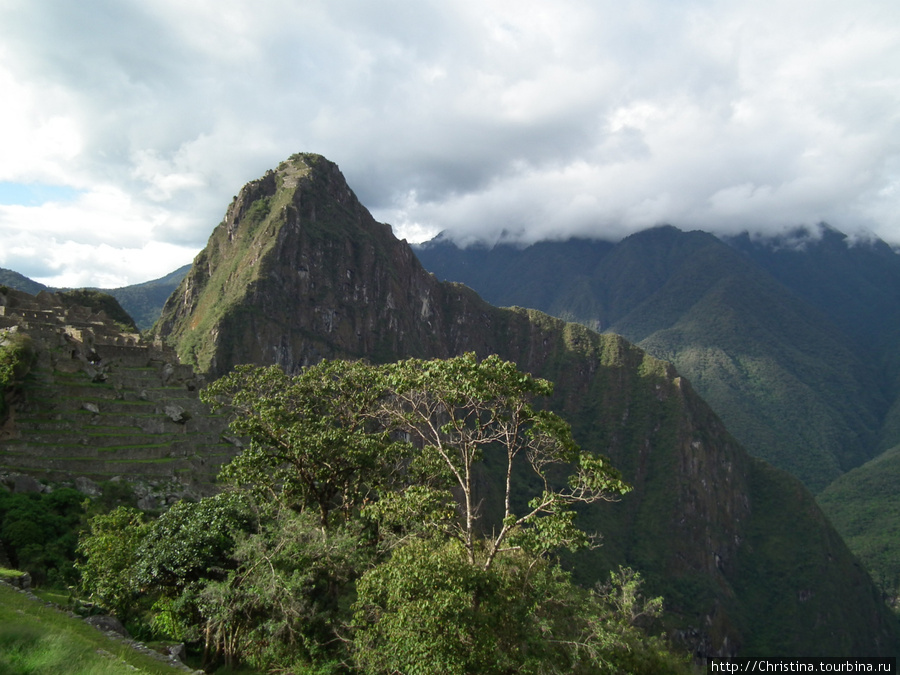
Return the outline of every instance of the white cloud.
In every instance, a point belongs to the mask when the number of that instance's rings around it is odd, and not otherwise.
[[[166,241],[157,236],[157,230],[164,228],[191,227],[186,218],[179,221],[164,209],[155,209],[133,200],[125,193],[110,186],[77,196],[73,201],[44,203],[39,206],[0,205],[0,238],[5,242],[0,251],[0,267],[10,268],[48,285],[73,287],[86,286],[115,287],[162,276],[191,260],[197,251],[195,246]]]
[[[725,231],[768,230],[825,219],[844,231],[866,227],[895,244],[900,241],[900,6],[886,0],[816,0],[583,2],[550,0],[362,3],[357,1],[131,0],[3,0],[0,11],[0,180],[66,185],[86,192],[70,204],[0,210],[0,235],[17,246],[0,251],[0,265],[49,270],[60,277],[138,281],[175,269],[201,247],[239,187],[296,151],[320,152],[339,164],[363,203],[413,241],[448,228],[463,240],[518,232],[527,240],[573,234],[614,237],[660,222]],[[136,250],[160,263],[125,265]]]

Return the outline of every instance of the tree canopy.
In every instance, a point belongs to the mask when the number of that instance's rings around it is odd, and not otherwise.
[[[417,449],[413,458],[415,464],[434,468],[434,474],[412,477],[460,495],[457,535],[466,548],[470,562],[475,562],[478,537],[486,537],[484,566],[489,568],[499,551],[525,546],[537,554],[566,545],[574,548],[587,542],[585,534],[573,526],[575,504],[611,500],[630,489],[605,458],[581,450],[573,440],[569,425],[555,413],[535,408],[534,398],[552,395],[553,384],[520,371],[515,364],[493,355],[479,362],[473,353],[452,359],[426,361],[411,359],[383,367],[388,391],[378,400],[376,415],[387,428],[407,434]],[[502,512],[498,526],[489,538],[478,522],[482,514],[475,496],[475,469],[488,453],[495,454],[503,467]],[[515,486],[520,508],[514,505],[514,475],[519,465],[537,479],[538,491],[526,501],[520,498],[526,488],[522,482]],[[562,469],[570,472],[560,481]]]
[[[478,467],[490,453],[503,465],[502,508],[496,533],[484,542],[486,568],[503,549],[526,547],[537,553],[586,543],[588,537],[574,526],[574,505],[613,499],[630,490],[605,457],[581,450],[573,440],[569,425],[555,413],[535,408],[534,399],[551,395],[553,384],[520,371],[514,363],[492,356],[480,361],[471,353],[447,360],[411,359],[381,366],[341,361],[325,362],[291,377],[276,367],[241,366],[205,389],[201,396],[215,408],[226,406],[233,410],[232,432],[249,440],[249,447],[223,471],[223,477],[237,483],[252,485],[293,509],[317,508],[324,528],[335,508],[346,513],[372,503],[370,512],[412,509],[450,528],[464,545],[471,562],[476,562],[476,543],[486,530],[479,522],[485,515],[475,494]],[[525,486],[517,485],[514,499],[514,474],[520,465],[537,479],[537,491],[525,501],[521,497]],[[458,513],[453,523],[445,516],[450,508]]]
[[[244,443],[242,452],[220,473],[228,491],[195,504],[181,503],[149,524],[125,509],[96,519],[81,546],[86,587],[114,611],[140,587],[145,614],[157,635],[202,644],[209,662],[243,663],[268,672],[444,673],[681,672],[685,662],[635,624],[637,619],[660,609],[658,601],[640,598],[638,576],[625,572],[612,589],[579,589],[553,559],[555,550],[586,545],[591,538],[576,526],[577,506],[616,498],[630,489],[605,458],[578,447],[565,420],[538,406],[538,399],[552,394],[552,384],[497,358],[467,354],[450,360],[408,360],[379,366],[343,361],[324,362],[291,376],[276,367],[243,366],[208,386],[200,395],[215,408],[232,413],[231,431]]]
[[[344,518],[390,480],[396,464],[404,453],[404,443],[393,439],[386,429],[379,427],[371,414],[375,403],[384,391],[380,370],[363,364],[344,361],[322,362],[291,378],[276,366],[264,367],[240,366],[202,391],[200,397],[215,409],[228,406],[233,415],[231,431],[250,443],[238,457],[223,469],[222,478],[240,486],[246,486],[258,496],[296,510],[317,509],[322,527],[327,527],[333,511],[343,512]]]

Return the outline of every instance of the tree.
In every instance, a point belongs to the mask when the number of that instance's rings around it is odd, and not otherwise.
[[[575,505],[613,499],[630,489],[604,457],[581,450],[573,440],[568,423],[554,413],[534,407],[535,397],[552,395],[553,383],[519,371],[516,365],[493,355],[481,361],[472,353],[445,360],[412,359],[381,366],[342,361],[324,362],[289,377],[278,367],[240,366],[202,391],[200,396],[216,409],[227,406],[235,413],[230,429],[251,444],[222,471],[222,476],[297,509],[317,508],[324,529],[336,508],[346,515],[388,493],[402,511],[402,498],[427,499],[442,512],[457,493],[461,517],[454,532],[465,545],[471,563],[475,561],[481,514],[475,495],[476,467],[487,453],[499,453],[504,465],[503,510],[497,532],[488,540],[483,564],[488,568],[500,551],[524,547],[537,551],[549,551],[564,545],[574,548],[587,542],[587,536],[573,525]],[[516,513],[512,478],[519,465],[527,466],[538,480],[540,492]],[[418,487],[397,493],[397,487]]]
[[[277,366],[265,367],[241,366],[201,391],[201,398],[215,410],[227,406],[235,413],[230,427],[236,435],[249,440],[249,447],[223,469],[221,477],[236,484],[247,486],[265,501],[273,499],[294,510],[317,509],[321,527],[327,528],[334,510],[343,513],[345,519],[381,485],[387,481],[405,446],[378,427],[369,412],[377,399],[383,395],[379,369],[360,363],[333,361],[314,366],[295,376],[288,376]]]
[[[473,353],[446,360],[411,359],[387,365],[326,361],[289,377],[280,368],[243,366],[209,386],[201,396],[215,407],[232,409],[231,430],[249,444],[222,472],[222,476],[270,504],[256,530],[237,542],[232,559],[237,562],[224,579],[211,579],[196,595],[208,649],[228,659],[300,672],[309,667],[335,668],[351,659],[366,673],[410,672],[601,672],[598,663],[615,664],[636,648],[625,611],[605,596],[576,587],[549,554],[561,547],[578,548],[590,540],[574,523],[578,506],[615,499],[630,489],[604,457],[579,449],[564,419],[537,406],[536,399],[552,395],[553,386],[494,356],[479,361]],[[499,477],[497,508],[484,509],[477,487]]]
[[[639,573],[629,568],[620,567],[610,573],[608,583],[600,584],[584,594],[577,610],[577,631],[566,634],[563,630],[555,640],[569,651],[576,666],[575,672],[596,672],[627,673],[634,675],[665,673],[692,673],[688,654],[675,652],[663,637],[651,634],[649,630],[662,614],[663,598],[649,598],[643,595],[643,580]]]
[[[83,525],[84,510],[83,506],[84,496],[76,490],[69,488],[61,488],[49,493],[10,493],[0,489],[0,539],[12,561],[20,569],[30,572],[33,584],[40,585],[48,584],[64,587],[74,581],[73,563],[78,531]]]
[[[7,392],[19,384],[31,368],[36,358],[36,353],[31,338],[27,335],[10,331],[0,331],[0,422],[5,414],[7,403]]]
[[[567,672],[571,663],[564,648],[551,643],[545,638],[556,618],[552,609],[573,589],[566,575],[546,560],[536,560],[521,551],[506,556],[490,568],[471,564],[463,544],[459,540],[413,539],[396,549],[388,560],[367,572],[357,585],[358,595],[355,605],[353,654],[365,673],[508,673]],[[565,611],[565,622],[571,618]]]
[[[359,523],[335,523],[323,532],[314,512],[300,513],[282,507],[262,523],[259,531],[241,540],[233,554],[239,565],[224,580],[208,583],[198,596],[198,607],[204,618],[204,647],[208,657],[221,657],[228,663],[238,660],[261,670],[284,672],[331,672],[328,665],[346,660],[346,640],[339,638],[336,629],[347,621],[356,579],[375,562],[372,547],[366,545],[358,530]]]
[[[26,375],[36,357],[35,349],[32,340],[28,335],[10,331],[1,331],[0,336],[0,388],[11,386]]]
[[[581,450],[572,438],[570,427],[561,417],[547,410],[538,410],[533,403],[535,397],[552,395],[553,383],[519,371],[517,365],[493,355],[479,362],[473,352],[452,359],[423,361],[414,358],[383,367],[389,395],[379,399],[376,415],[387,428],[405,432],[419,449],[416,461],[428,483],[458,492],[461,516],[456,534],[463,543],[471,563],[476,562],[476,543],[486,528],[479,526],[480,508],[475,496],[476,466],[489,453],[498,454],[503,466],[503,512],[499,526],[485,541],[484,567],[489,569],[498,553],[523,547],[537,553],[564,547],[576,548],[588,542],[585,533],[574,526],[574,505],[613,500],[630,489],[604,457]],[[515,512],[513,475],[524,466],[537,478],[540,492],[534,495],[523,509]]]
[[[117,615],[124,622],[137,611],[139,589],[135,579],[134,567],[138,559],[136,553],[147,527],[142,512],[126,507],[119,507],[108,514],[95,516],[90,522],[90,534],[81,538],[77,548],[83,559],[75,565],[81,572],[83,589],[104,607]]]
[[[552,674],[624,673],[648,675],[690,673],[688,657],[674,653],[664,639],[648,635],[644,629],[661,614],[662,599],[642,597],[640,575],[627,568],[612,574],[609,583],[588,591],[573,584],[569,576],[550,560],[519,551],[501,557],[491,568],[470,564],[461,542],[413,539],[396,550],[388,560],[367,572],[357,584],[358,595],[355,604],[353,654],[362,671],[375,674],[414,673],[531,673]]]
[[[198,581],[224,578],[230,568],[235,568],[233,553],[238,535],[253,528],[254,519],[247,500],[238,495],[225,492],[196,502],[180,501],[145,528],[136,552],[135,577],[141,585],[154,587],[171,596],[181,595],[186,586]]]

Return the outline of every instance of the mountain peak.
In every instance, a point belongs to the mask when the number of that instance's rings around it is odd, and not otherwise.
[[[798,483],[748,457],[708,407],[670,365],[652,357],[617,335],[604,335],[532,310],[495,308],[461,284],[441,282],[423,269],[409,245],[394,238],[388,225],[377,223],[351,192],[336,165],[316,155],[298,155],[243,188],[178,289],[169,300],[156,330],[175,345],[180,356],[215,377],[240,363],[277,364],[290,374],[325,358],[365,359],[376,363],[408,358],[445,358],[469,352],[516,362],[522,370],[557,384],[549,406],[573,421],[573,432],[586,450],[606,454],[635,488],[628,498],[610,508],[584,510],[585,526],[605,533],[605,547],[575,562],[584,582],[593,584],[604,571],[626,560],[647,572],[647,578],[667,579],[672,615],[697,653],[727,655],[744,646],[751,651],[811,653],[839,634],[847,651],[876,653],[875,639],[890,645],[895,638],[871,592],[855,593],[852,601],[840,599],[833,589],[871,588],[825,520],[817,515],[812,498]],[[803,559],[839,561],[800,579],[795,572]],[[769,541],[794,542],[801,533],[812,533],[802,546],[786,546],[772,558]],[[487,475],[478,497],[489,511],[495,497]],[[845,609],[865,603],[865,622],[845,614]],[[769,491],[785,498],[777,510],[768,506]],[[767,609],[776,599],[786,607],[774,618]]]
[[[204,371],[220,374],[242,359],[281,363],[290,371],[335,352],[310,335],[340,333],[341,349],[353,354],[366,353],[364,332],[353,326],[345,326],[341,318],[349,315],[347,304],[361,297],[367,302],[374,300],[372,287],[358,285],[363,271],[373,274],[375,265],[384,270],[384,260],[392,260],[395,269],[407,267],[416,260],[410,250],[393,236],[389,225],[378,223],[359,202],[335,163],[313,153],[294,154],[258,179],[246,184],[228,207],[223,221],[215,228],[205,249],[197,256],[190,272],[166,304],[155,330],[176,344],[180,358]],[[235,345],[233,333],[224,327],[236,324],[257,326],[250,345]],[[262,344],[270,318],[280,327],[296,324],[272,344]],[[397,305],[387,286],[377,288],[378,300],[388,307]],[[324,273],[342,267],[342,279],[321,278]]]

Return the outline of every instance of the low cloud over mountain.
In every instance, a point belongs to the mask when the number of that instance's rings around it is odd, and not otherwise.
[[[446,230],[459,241],[496,240],[503,230],[524,241],[575,235],[615,239],[660,222],[732,233],[748,227],[768,231],[826,220],[845,232],[864,226],[892,243],[900,242],[898,175],[899,8],[877,0],[825,5],[812,2],[701,3],[529,2],[383,3],[244,3],[90,2],[5,3],[0,12],[0,144],[0,183],[72,188],[44,203],[0,203],[1,264],[53,285],[122,285],[160,276],[192,259],[235,188],[293,151],[319,151],[338,162],[366,206],[413,242]]]

